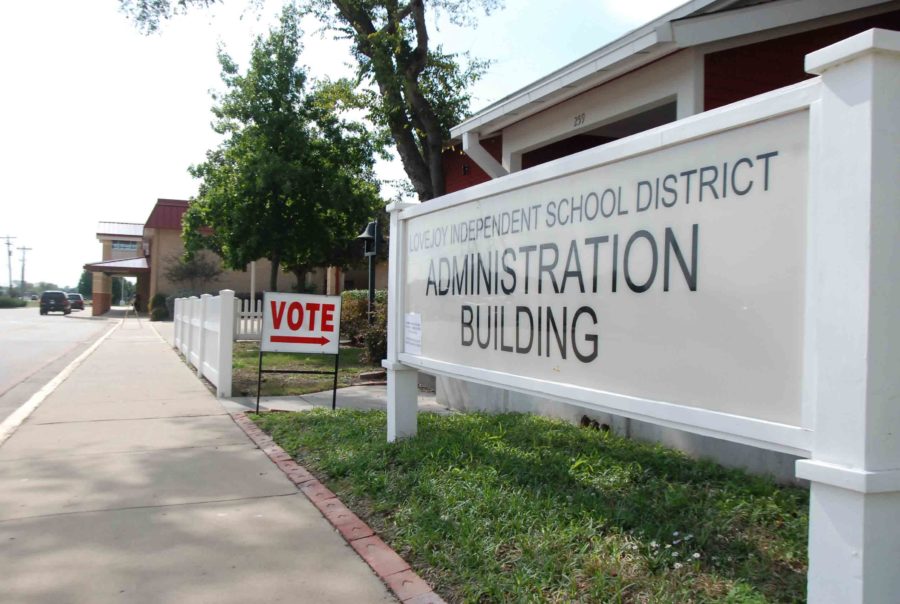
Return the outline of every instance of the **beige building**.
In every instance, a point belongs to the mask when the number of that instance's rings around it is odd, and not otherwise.
[[[238,295],[248,295],[253,290],[258,293],[268,289],[271,264],[266,258],[255,261],[255,283],[253,277],[254,269],[249,266],[244,270],[224,270],[213,279],[172,281],[169,269],[179,262],[185,248],[181,239],[182,217],[188,206],[188,200],[158,199],[145,223],[99,222],[97,238],[102,244],[102,260],[83,267],[93,273],[93,315],[103,315],[111,307],[112,279],[116,277],[135,277],[137,281],[136,289],[142,310],[146,310],[148,301],[158,293],[168,295],[192,295],[217,292],[222,289],[231,289]],[[367,288],[367,274],[365,270],[342,271],[337,267],[317,269],[307,274],[303,288],[308,292],[336,294],[346,288]],[[296,279],[293,274],[279,270],[278,291],[295,291]],[[376,276],[376,287],[386,287],[386,265],[379,266]],[[221,268],[221,259],[212,252],[202,252],[198,255],[211,260]]]

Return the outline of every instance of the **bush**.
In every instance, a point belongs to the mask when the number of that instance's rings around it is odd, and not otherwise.
[[[27,302],[24,300],[4,295],[0,297],[0,308],[17,308],[26,306]]]
[[[368,296],[368,290],[349,290],[342,292],[341,317],[341,337],[350,340],[353,345],[364,345],[366,338],[366,334],[369,328],[367,316]],[[387,290],[375,290],[376,316],[379,304],[386,306]]]
[[[151,298],[149,306],[150,320],[155,321],[167,320],[169,317],[169,313],[166,302],[166,295],[162,293],[157,293]]]
[[[165,305],[153,307],[150,313],[150,321],[161,321],[169,319],[169,315]]]
[[[386,300],[379,302],[376,297],[374,312],[374,322],[370,325],[366,325],[363,337],[365,348],[365,360],[371,364],[380,364],[381,360],[385,359],[387,355],[387,305]]]

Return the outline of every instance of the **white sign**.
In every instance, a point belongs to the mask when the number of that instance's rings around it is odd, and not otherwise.
[[[406,355],[581,388],[583,400],[591,400],[591,392],[673,404],[800,427],[806,229],[808,113],[798,112],[644,154],[411,217],[406,221],[404,311],[421,315],[420,336],[404,337]]]
[[[339,346],[341,297],[300,294],[292,294],[265,292],[263,299],[263,322],[260,345],[261,351],[272,352],[339,354]]]
[[[420,313],[408,313],[405,315],[404,330],[404,350],[410,354],[421,354],[422,332],[422,321]]]

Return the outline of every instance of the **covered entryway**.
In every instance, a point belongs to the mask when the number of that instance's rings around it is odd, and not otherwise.
[[[136,290],[139,302],[138,311],[145,312],[147,307],[150,289],[149,285],[150,268],[146,257],[131,258],[104,261],[84,265],[84,269],[91,272],[93,277],[93,292],[92,315],[97,316],[102,315],[110,310],[112,303],[112,277],[137,277]]]

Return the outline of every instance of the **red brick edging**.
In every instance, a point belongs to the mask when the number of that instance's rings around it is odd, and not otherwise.
[[[286,475],[304,494],[391,590],[399,600],[407,604],[446,604],[444,600],[433,591],[431,587],[412,570],[408,564],[363,521],[351,511],[326,487],[302,466],[297,463],[244,413],[236,413],[231,416],[237,424],[250,438]]]

